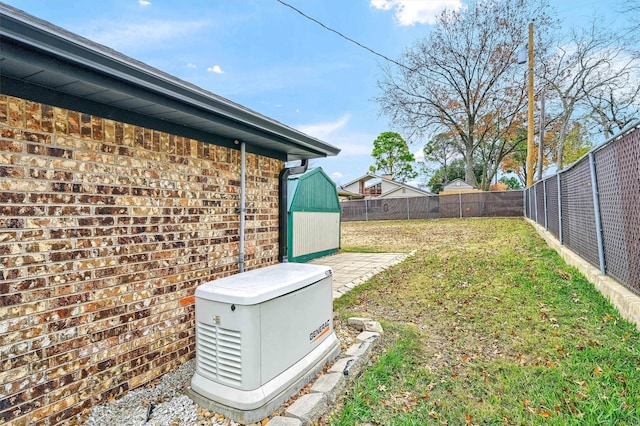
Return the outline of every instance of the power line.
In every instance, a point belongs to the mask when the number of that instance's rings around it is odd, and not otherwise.
[[[405,65],[394,60],[368,47],[349,37],[345,35],[339,31],[329,27],[320,21],[306,14],[292,5],[282,0],[275,0],[284,6],[285,6],[291,9],[299,14],[305,18],[314,22],[322,27],[327,30],[336,34],[340,37],[356,45],[361,48],[366,50],[373,54],[382,58],[387,61],[406,69],[410,71],[415,71]]]

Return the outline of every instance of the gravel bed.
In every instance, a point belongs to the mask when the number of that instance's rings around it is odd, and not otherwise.
[[[130,391],[120,398],[94,407],[88,416],[76,419],[75,424],[81,424],[85,426],[207,426],[211,425],[230,426],[239,426],[240,424],[219,414],[200,407],[184,393],[184,392],[195,372],[195,358],[185,363],[174,371],[166,374],[153,386],[148,386]],[[344,351],[356,341],[355,337],[360,332],[345,322],[335,317],[334,322],[334,329]],[[299,393],[308,392],[309,384]],[[287,405],[293,401],[288,401]]]
[[[156,385],[133,390],[117,400],[94,407],[89,415],[82,424],[86,426],[196,426],[214,425],[237,426],[236,422],[201,408],[184,393],[195,371],[195,360],[190,360],[171,373],[165,374]]]

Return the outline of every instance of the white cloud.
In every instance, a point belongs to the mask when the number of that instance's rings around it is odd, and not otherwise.
[[[373,141],[375,137],[369,140],[359,141],[348,141],[349,137],[343,137],[331,140],[331,143],[341,148],[340,157],[364,157],[368,158],[371,154],[373,147]]]
[[[140,50],[163,46],[173,43],[178,43],[209,25],[207,21],[185,21],[151,20],[143,22],[109,22],[102,20],[97,20],[89,23],[85,27],[80,29],[79,33],[88,38],[112,48],[126,53],[135,50]]]
[[[424,152],[422,148],[421,148],[414,152],[414,154],[415,160],[421,162],[419,161],[424,161]]]
[[[422,24],[433,24],[437,15],[445,9],[451,9],[456,10],[461,8],[462,4],[461,0],[370,0],[370,6],[380,10],[389,10],[394,9],[396,18],[401,26],[411,26],[417,23]]]
[[[196,65],[192,63],[188,63],[187,66],[189,68],[191,68],[194,69],[198,67]]]
[[[147,0],[138,0],[138,4],[142,6],[150,6],[151,4],[151,2]]]
[[[212,72],[218,74],[223,74],[225,73],[221,68],[219,65],[215,65],[212,67],[207,68],[208,73],[209,72]]]
[[[340,179],[344,177],[343,173],[339,172],[335,172],[331,174],[331,177],[335,179]]]
[[[350,118],[350,114],[345,114],[340,118],[333,122],[321,123],[306,125],[298,126],[298,130],[320,139],[325,138],[346,125]]]

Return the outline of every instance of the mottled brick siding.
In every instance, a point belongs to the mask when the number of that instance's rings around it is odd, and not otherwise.
[[[199,284],[238,271],[240,166],[239,151],[11,97],[0,96],[0,405],[0,423],[53,425],[62,423],[92,405],[148,383],[194,356],[194,290]],[[247,153],[247,196],[246,269],[276,263],[278,246],[278,174],[283,165],[282,161]]]

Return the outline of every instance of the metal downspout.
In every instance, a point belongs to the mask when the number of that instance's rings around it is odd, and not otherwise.
[[[288,181],[288,177],[293,174],[297,174],[306,173],[308,166],[308,159],[302,159],[300,166],[284,168],[280,171],[279,178],[279,250],[278,259],[280,263],[288,263],[288,195],[287,191]]]

